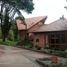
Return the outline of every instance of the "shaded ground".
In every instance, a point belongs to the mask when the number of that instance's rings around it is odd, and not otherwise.
[[[40,53],[39,53],[27,50],[14,47],[6,46],[1,45],[0,48],[0,67],[42,67],[34,61],[36,60],[34,59],[39,58],[46,57],[48,56]]]

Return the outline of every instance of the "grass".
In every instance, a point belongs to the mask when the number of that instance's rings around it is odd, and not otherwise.
[[[17,42],[18,41],[13,41],[7,40],[4,42],[3,43],[2,39],[0,39],[0,44],[10,46],[16,46]]]

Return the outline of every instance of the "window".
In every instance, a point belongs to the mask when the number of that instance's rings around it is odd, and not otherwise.
[[[51,43],[54,43],[54,39],[51,39]]]
[[[65,43],[65,34],[52,34],[50,35],[49,36],[49,43],[54,44],[61,44]]]

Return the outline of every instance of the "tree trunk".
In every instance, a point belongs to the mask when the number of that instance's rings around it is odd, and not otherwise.
[[[3,42],[5,42],[5,40],[6,40],[4,36],[3,37]]]
[[[3,18],[2,14],[3,10],[3,2],[1,5],[1,26],[2,38],[4,42],[5,40],[3,34]]]

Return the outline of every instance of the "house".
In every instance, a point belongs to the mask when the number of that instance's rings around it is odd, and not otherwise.
[[[24,21],[18,20],[20,19],[16,20],[16,21],[18,29],[19,38],[22,39],[26,38],[25,37],[25,33],[27,30],[27,32],[29,36],[29,37],[33,39],[33,34],[31,32],[37,29],[42,25],[43,25],[45,21],[47,18],[47,16],[37,16],[39,17],[26,18],[25,21],[26,25],[22,22]]]
[[[61,18],[49,24],[44,24],[34,31],[33,30],[34,36],[34,44],[39,46],[40,47],[44,47],[55,48],[59,49],[60,48],[67,48],[67,19],[66,19],[62,16]]]

